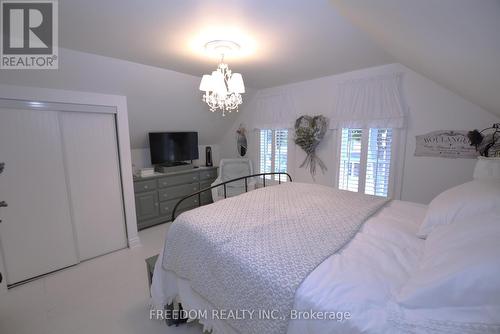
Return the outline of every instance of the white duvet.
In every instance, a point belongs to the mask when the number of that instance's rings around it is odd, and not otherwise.
[[[423,247],[423,241],[415,236],[425,215],[426,206],[408,202],[392,201],[366,222],[360,232],[341,250],[328,258],[311,273],[307,277],[296,291],[294,309],[308,311],[348,312],[351,319],[342,321],[330,320],[304,320],[292,319],[289,323],[287,334],[354,333],[389,333],[393,331],[387,321],[392,304],[393,296],[407,280],[410,273],[415,267]],[[155,270],[151,292],[155,306],[161,308],[175,296],[179,296],[185,308],[201,309],[212,309],[210,303],[191,289],[188,281],[177,277],[175,273],[165,271],[161,265],[162,254],[160,254]],[[236,333],[224,321],[215,319],[201,319],[207,330],[213,329],[215,333]]]

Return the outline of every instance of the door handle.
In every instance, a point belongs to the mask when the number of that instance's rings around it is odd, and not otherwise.
[[[4,201],[0,201],[0,208],[2,207],[6,207],[9,205]],[[2,222],[1,218],[0,220],[0,224]]]
[[[0,162],[0,174],[2,174],[4,170],[5,164],[4,162]],[[0,203],[0,207],[7,207],[8,205],[5,201],[1,201]],[[2,280],[1,272],[0,275],[0,284]],[[2,222],[1,218],[0,220],[0,224]]]

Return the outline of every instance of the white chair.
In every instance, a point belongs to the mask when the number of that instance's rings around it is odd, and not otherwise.
[[[218,177],[211,186],[213,186],[229,180],[253,174],[253,168],[251,160],[244,158],[240,158],[236,159],[221,159],[219,166],[219,173]],[[226,184],[226,193],[227,197],[230,197],[245,193],[245,180],[240,180]],[[212,189],[212,197],[214,202],[224,198],[224,187],[220,186]],[[249,191],[255,189],[256,182],[252,177],[247,180],[247,186]]]

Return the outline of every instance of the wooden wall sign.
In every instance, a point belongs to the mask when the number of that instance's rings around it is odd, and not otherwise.
[[[479,154],[471,144],[467,136],[468,131],[464,130],[439,130],[422,135],[416,136],[416,141],[415,156],[441,157],[446,158],[460,158],[475,159]]]

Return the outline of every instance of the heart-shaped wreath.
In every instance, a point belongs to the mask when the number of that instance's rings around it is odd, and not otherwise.
[[[329,119],[321,115],[312,117],[306,115],[298,118],[295,123],[295,143],[301,147],[307,154],[306,158],[300,167],[304,167],[309,168],[311,175],[314,177],[316,173],[316,164],[319,165],[323,173],[328,169],[322,161],[315,153],[317,147],[323,138],[328,128]]]

